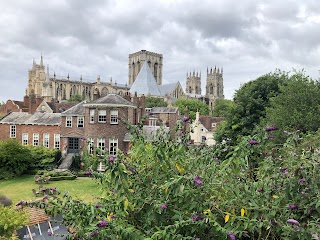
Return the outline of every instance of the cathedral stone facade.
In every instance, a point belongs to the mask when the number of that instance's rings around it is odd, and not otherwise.
[[[163,97],[167,100],[169,99],[173,100],[185,97],[190,98],[194,98],[205,101],[212,109],[214,106],[214,101],[220,98],[224,98],[223,91],[223,71],[216,68],[207,69],[205,95],[201,94],[202,90],[201,85],[201,72],[194,72],[187,73],[186,82],[186,91],[184,92],[179,82],[168,84],[162,84],[162,76],[163,58],[162,54],[142,50],[135,53],[129,54],[128,73],[128,84],[120,84],[112,80],[112,78],[108,81],[101,81],[100,76],[94,81],[85,81],[80,75],[79,79],[70,78],[69,74],[65,77],[56,76],[55,71],[53,75],[49,74],[49,67],[45,72],[45,67],[43,62],[43,58],[41,55],[40,64],[38,64],[33,60],[32,68],[28,72],[28,83],[26,91],[26,96],[32,96],[42,98],[47,102],[54,101],[63,102],[68,100],[74,95],[80,95],[84,100],[92,101],[110,94],[117,94],[121,96],[125,96],[130,95],[130,90],[141,70],[146,69],[142,67],[147,64],[148,79],[145,79],[146,84],[150,79],[151,74],[156,87],[161,92],[157,96]],[[145,93],[141,93],[147,96],[151,94]]]

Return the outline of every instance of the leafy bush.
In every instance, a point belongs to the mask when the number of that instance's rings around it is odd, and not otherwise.
[[[109,159],[105,173],[90,173],[100,184],[106,195],[95,203],[84,203],[67,196],[61,201],[54,200],[51,211],[62,211],[66,222],[77,229],[76,237],[87,239],[225,239],[260,239],[315,239],[319,236],[320,202],[318,190],[320,185],[318,174],[320,167],[319,159],[320,153],[303,146],[301,137],[296,132],[287,134],[288,139],[284,145],[277,145],[270,133],[277,128],[272,127],[252,137],[244,137],[240,143],[222,159],[218,157],[223,147],[217,146],[215,150],[205,147],[198,148],[190,147],[184,143],[177,143],[161,135],[154,143],[146,142],[141,138],[136,138],[128,156],[119,154],[116,159]]]
[[[8,140],[6,141],[0,141],[0,179],[7,179],[15,177],[20,175],[25,171],[26,171],[32,161],[32,156],[30,150],[26,147],[22,145],[18,142],[14,140]]]
[[[45,177],[49,177],[50,175],[50,181],[70,180],[73,180],[77,178],[78,177],[71,172],[69,171],[58,172],[52,171],[39,170],[37,173],[37,175],[38,175],[44,178]]]
[[[54,149],[50,149],[46,148],[43,146],[32,146],[30,145],[28,146],[31,152],[33,160],[32,165],[28,168],[33,169],[42,169],[46,170],[55,168],[59,159],[60,159],[61,155],[61,154],[60,150]]]
[[[17,210],[11,207],[5,207],[1,205],[0,206],[0,239],[8,240],[9,239],[16,239],[14,235],[15,230],[20,228],[27,223],[27,218],[25,212],[21,211],[17,211]]]
[[[12,203],[12,201],[5,196],[6,195],[0,194],[0,205],[6,206],[10,206]]]

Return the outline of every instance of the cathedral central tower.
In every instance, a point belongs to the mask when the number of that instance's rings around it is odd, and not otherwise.
[[[158,85],[162,85],[162,65],[163,55],[158,53],[150,52],[145,50],[141,50],[141,51],[135,53],[129,54],[129,61],[128,66],[129,64],[128,84],[132,85],[141,69],[146,60],[148,64],[151,71],[155,78]]]

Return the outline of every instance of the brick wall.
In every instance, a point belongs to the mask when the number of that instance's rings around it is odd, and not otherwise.
[[[35,125],[16,125],[16,138],[10,138],[10,124],[0,124],[0,139],[3,140],[15,139],[21,143],[22,143],[22,133],[28,133],[28,144],[31,145],[33,144],[33,134],[38,132],[39,136],[39,145],[43,145],[43,134],[48,132],[49,136],[49,148],[54,148],[54,134],[60,134],[60,126],[54,125],[55,126]]]

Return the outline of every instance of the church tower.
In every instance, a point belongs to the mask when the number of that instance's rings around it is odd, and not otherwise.
[[[200,73],[193,71],[193,73],[187,73],[186,88],[186,93],[189,94],[194,94],[201,95],[201,71]]]
[[[207,69],[206,89],[206,97],[209,101],[209,106],[212,110],[213,109],[215,100],[220,98],[224,99],[223,84],[223,70],[221,67],[221,71],[215,67],[213,71],[211,67],[210,72],[208,68]]]
[[[43,82],[42,89],[42,96],[46,102],[50,102],[51,101],[53,96],[52,93],[52,82],[50,81],[49,72],[49,65],[47,68],[47,74],[45,76],[45,81]]]
[[[41,57],[40,64],[36,64],[35,60],[33,60],[33,64],[32,69],[31,68],[28,72],[28,84],[26,92],[26,93],[28,97],[31,93],[35,94],[36,97],[41,97],[43,92],[42,91],[43,84],[45,81],[46,77],[45,72],[45,68],[43,64],[43,58],[41,54]]]
[[[150,52],[145,50],[141,50],[141,51],[135,53],[129,54],[129,61],[128,66],[129,64],[128,84],[131,86],[135,80],[141,69],[146,60],[148,64],[154,77],[155,78],[158,85],[162,85],[162,65],[163,55],[158,53]]]

